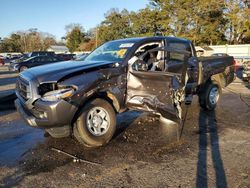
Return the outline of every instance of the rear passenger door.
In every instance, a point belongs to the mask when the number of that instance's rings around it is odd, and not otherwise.
[[[43,64],[48,64],[54,62],[54,61],[53,57],[45,56],[41,58],[43,59],[42,60]]]
[[[182,54],[174,52],[167,52],[166,57],[166,65],[165,70],[168,72],[178,73],[182,73],[182,69],[184,61],[184,54]],[[190,52],[190,57],[192,56],[190,43],[186,42],[187,41],[183,41],[177,40],[179,41],[171,40],[167,42],[167,46],[169,47],[177,50],[181,50]]]
[[[42,65],[42,60],[40,56],[38,56],[33,59],[32,68],[34,66],[38,66]]]
[[[57,62],[62,61],[57,57],[50,57],[52,58],[52,62]]]

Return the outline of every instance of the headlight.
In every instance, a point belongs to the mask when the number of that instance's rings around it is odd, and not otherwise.
[[[60,99],[68,98],[72,96],[75,90],[72,88],[64,88],[66,89],[61,89],[52,91],[45,93],[41,99],[44,101],[58,101]]]

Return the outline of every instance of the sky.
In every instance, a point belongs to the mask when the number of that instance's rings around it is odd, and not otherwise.
[[[49,33],[54,35],[58,40],[65,35],[65,26],[71,23],[79,23],[87,30],[94,27],[100,23],[104,20],[104,14],[112,8],[117,8],[121,10],[125,8],[130,11],[136,11],[140,9],[145,8],[149,1],[147,0],[0,0],[0,37],[3,38],[8,36],[12,33],[18,31],[22,31],[27,30],[31,28],[36,28],[40,31]]]

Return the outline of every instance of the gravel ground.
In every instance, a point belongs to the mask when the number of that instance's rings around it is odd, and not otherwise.
[[[250,89],[238,79],[223,91],[223,96],[215,112],[208,112],[200,109],[197,102],[197,97],[189,109],[182,137],[178,139],[179,129],[178,124],[169,122],[162,124],[158,118],[145,113],[131,112],[126,112],[118,116],[118,131],[113,140],[107,146],[89,150],[84,148],[72,138],[56,139],[45,137],[43,130],[27,127],[15,110],[0,111],[0,187],[7,187],[186,187],[250,187],[250,103]],[[89,161],[100,163],[100,165],[95,165],[84,163],[74,163],[72,158],[52,150],[52,148],[57,148]],[[11,83],[15,73],[7,74],[1,71],[0,89],[4,90],[9,87],[4,87],[2,80]]]

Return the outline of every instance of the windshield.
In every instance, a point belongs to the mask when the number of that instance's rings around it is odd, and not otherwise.
[[[32,55],[32,53],[28,53],[27,56],[27,57],[31,57]]]
[[[134,44],[135,43],[120,41],[112,41],[104,44],[92,52],[91,54],[86,57],[85,61],[108,61],[115,62],[113,61],[120,62],[125,58],[125,57],[128,51]]]

